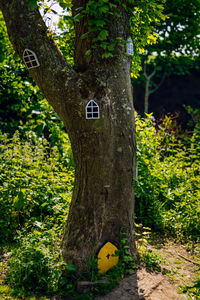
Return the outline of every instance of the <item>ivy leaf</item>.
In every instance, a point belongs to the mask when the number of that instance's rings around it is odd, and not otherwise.
[[[100,31],[100,32],[97,37],[98,40],[102,41],[106,40],[106,39],[108,35],[108,31],[107,30],[104,30]]]
[[[75,21],[73,22],[78,22],[82,17],[83,19],[83,15],[79,13],[78,14],[74,16],[73,20]]]
[[[85,55],[89,56],[90,54],[91,56],[92,51],[91,50],[87,50],[85,53]]]
[[[107,23],[103,20],[101,19],[95,19],[93,20],[89,20],[88,23],[89,26],[94,26],[95,25],[97,27],[102,27]]]
[[[81,39],[83,39],[87,38],[89,33],[88,32],[84,34],[81,36]]]
[[[106,58],[113,57],[113,53],[109,52],[105,52],[104,54],[103,52],[102,58]]]
[[[99,9],[100,13],[102,14],[103,13],[107,13],[109,10],[109,6],[107,5],[103,5],[105,6],[101,6]]]
[[[115,44],[110,44],[109,46],[108,44],[108,49],[109,51],[113,51],[115,48]]]
[[[33,10],[37,8],[37,0],[29,0],[28,3],[29,7]]]
[[[77,267],[75,265],[67,263],[66,268],[67,270],[73,272],[77,271]]]

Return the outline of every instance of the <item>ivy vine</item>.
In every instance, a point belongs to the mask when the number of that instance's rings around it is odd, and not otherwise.
[[[158,36],[154,32],[154,27],[155,23],[165,20],[165,16],[162,14],[163,8],[163,0],[142,0],[138,1],[130,0],[113,0],[112,2],[108,0],[89,0],[87,3],[85,8],[81,7],[77,9],[77,13],[74,18],[74,22],[79,22],[83,17],[88,16],[88,31],[83,34],[81,38],[83,39],[87,38],[92,32],[95,36],[92,40],[92,44],[91,49],[87,50],[85,54],[87,55],[91,55],[93,49],[102,48],[104,51],[101,57],[105,58],[114,57],[114,51],[117,45],[126,45],[127,41],[121,37],[117,37],[114,41],[109,39],[109,24],[113,17],[120,18],[121,14],[120,13],[121,7],[128,12],[130,24],[129,31],[133,41],[134,47],[134,52],[135,62],[139,58],[139,54],[145,52],[145,44],[152,44],[156,42]]]
[[[59,0],[57,1],[63,9],[68,11],[68,16],[64,18],[68,26],[70,26],[73,31],[73,24],[82,20],[83,17],[86,21],[88,30],[80,38],[85,39],[91,36],[92,38],[91,48],[86,51],[85,55],[91,55],[94,50],[102,49],[102,58],[109,58],[114,56],[116,47],[120,45],[123,50],[127,42],[123,37],[117,37],[111,40],[109,33],[109,26],[113,18],[119,18],[120,22],[121,12],[122,9],[126,10],[129,16],[129,27],[127,30],[129,34],[133,41],[134,50],[133,59],[133,68],[136,73],[140,66],[141,54],[145,52],[145,45],[155,43],[158,37],[154,31],[155,24],[165,20],[166,17],[162,13],[164,8],[163,6],[164,0],[88,0],[85,6],[76,9],[77,13],[73,18],[72,15],[72,0]],[[37,2],[41,5],[46,5],[50,0],[44,3],[44,0],[36,1],[38,0],[29,0],[30,5],[34,10],[37,6]]]
[[[104,50],[101,58],[108,58],[114,56],[114,51],[117,45],[127,43],[120,36],[113,40],[109,40],[109,24],[113,21],[111,21],[113,17],[120,18],[120,7],[123,6],[123,8],[128,9],[127,2],[134,2],[131,0],[128,1],[114,0],[112,2],[108,0],[101,0],[97,1],[93,0],[89,0],[87,3],[85,8],[80,7],[77,14],[74,18],[75,23],[85,16],[88,16],[88,32],[84,33],[81,38],[84,39],[88,37],[92,33],[95,35],[92,39],[92,44],[91,49],[87,50],[85,54],[90,55],[93,49],[101,48]]]

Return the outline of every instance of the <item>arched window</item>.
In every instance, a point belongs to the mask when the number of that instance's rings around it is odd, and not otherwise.
[[[131,38],[129,37],[127,41],[127,54],[133,56],[133,43]]]
[[[34,68],[40,66],[39,62],[36,55],[32,50],[26,49],[25,48],[23,55],[23,59],[25,64],[28,69]]]
[[[99,107],[97,103],[92,99],[93,100],[90,100],[86,106],[86,119],[98,119],[100,118]]]

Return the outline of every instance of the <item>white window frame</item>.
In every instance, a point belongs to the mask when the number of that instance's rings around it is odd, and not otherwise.
[[[27,68],[30,69],[35,68],[40,66],[40,64],[36,55],[34,51],[31,50],[26,48],[23,53],[23,60]]]
[[[98,104],[92,99],[87,103],[85,110],[86,115],[86,119],[99,119],[100,117],[100,113]],[[95,117],[94,115],[95,113]]]
[[[133,56],[133,42],[130,36],[127,40],[127,54],[131,56]]]

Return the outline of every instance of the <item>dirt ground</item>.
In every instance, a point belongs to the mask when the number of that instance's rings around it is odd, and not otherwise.
[[[166,241],[154,240],[153,244],[148,244],[147,248],[155,252],[161,261],[161,271],[156,271],[148,270],[145,265],[141,265],[134,274],[128,276],[121,281],[117,287],[113,289],[110,293],[104,296],[95,298],[97,300],[184,300],[189,299],[200,300],[200,295],[194,298],[187,298],[186,294],[181,294],[180,286],[191,286],[195,281],[200,265],[200,248],[195,252],[193,257],[188,250],[188,246]],[[0,282],[5,277],[6,269],[3,265],[7,258],[5,254],[0,266]],[[2,296],[4,294],[0,295],[0,299],[15,299],[8,295]],[[54,297],[50,299],[52,300],[61,298]],[[39,299],[34,297],[30,299]],[[62,298],[65,300],[70,298]]]
[[[153,251],[162,258],[161,272],[157,272],[149,271],[143,267],[139,268],[136,273],[122,280],[114,290],[105,296],[97,298],[100,300],[185,300],[187,299],[186,295],[178,293],[180,286],[192,285],[195,279],[199,265],[189,253],[185,246],[179,245],[168,242],[164,244],[156,244],[156,246],[149,246]]]
[[[161,273],[157,274],[148,272],[144,269],[139,269],[136,274],[130,276],[130,277],[126,278],[122,281],[120,283],[112,292],[103,297],[98,298],[98,300],[144,300],[142,299],[155,300],[184,300],[187,299],[183,296],[178,294],[176,290],[177,290],[177,286],[171,285],[167,277],[162,275]]]

